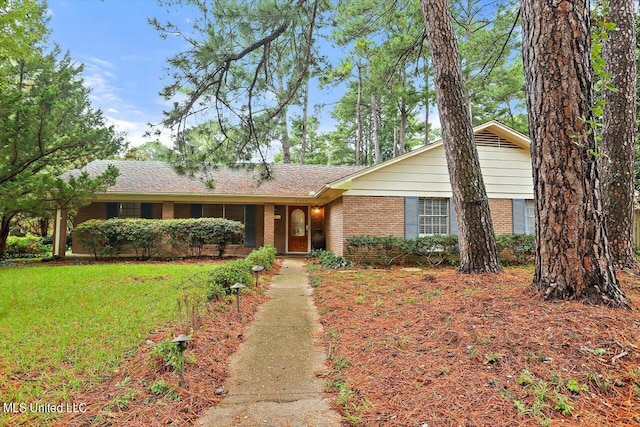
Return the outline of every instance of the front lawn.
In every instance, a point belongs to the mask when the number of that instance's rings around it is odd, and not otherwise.
[[[111,264],[72,265],[58,266],[0,267],[0,403],[42,403],[54,405],[71,402],[72,395],[92,383],[108,377],[127,355],[134,353],[151,330],[177,320],[177,297],[185,292],[178,287],[182,280],[197,272],[211,269],[212,265],[169,263],[122,263]],[[13,421],[27,422],[37,416],[41,422],[55,418],[56,414],[41,411],[12,417]],[[7,407],[0,411],[0,426],[8,422]]]
[[[596,425],[601,426],[640,425],[640,279],[622,275],[623,288],[635,306],[633,311],[590,306],[577,302],[547,302],[531,292],[532,269],[523,267],[508,268],[501,274],[459,275],[453,269],[329,270],[312,265],[311,279],[333,370],[326,383],[334,394],[336,406],[351,425],[430,426]]]

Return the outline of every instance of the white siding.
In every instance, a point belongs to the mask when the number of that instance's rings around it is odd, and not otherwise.
[[[445,156],[444,147],[440,146],[353,179],[351,187],[344,195],[441,197],[446,198],[451,197],[451,190]],[[506,198],[533,199],[532,171],[529,151],[524,149],[478,146],[478,152],[488,198]]]

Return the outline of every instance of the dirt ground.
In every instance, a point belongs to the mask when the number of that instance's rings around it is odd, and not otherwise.
[[[630,426],[640,424],[640,278],[621,274],[622,286],[636,308],[632,311],[585,305],[579,302],[546,302],[531,292],[532,269],[507,268],[502,274],[481,275],[459,275],[452,269],[421,270],[396,268],[391,270],[356,269],[344,271],[313,270],[312,281],[333,371],[327,381],[347,424],[370,426],[499,426],[544,425]]]

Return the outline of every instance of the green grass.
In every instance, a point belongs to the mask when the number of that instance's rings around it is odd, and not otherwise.
[[[190,264],[133,264],[119,263],[93,265],[10,267],[0,268],[0,390],[0,402],[29,403],[33,402],[50,403],[69,402],[73,394],[92,382],[108,377],[124,358],[136,350],[151,330],[177,320],[177,297],[186,292],[178,286],[183,279],[195,273],[213,267]],[[49,416],[45,414],[30,414],[45,422]],[[0,426],[8,420],[0,409]]]

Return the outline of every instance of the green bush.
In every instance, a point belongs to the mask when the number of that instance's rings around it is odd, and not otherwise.
[[[252,281],[251,265],[245,259],[228,262],[221,266],[211,271],[208,278],[208,296],[210,300],[215,297],[220,288],[224,289],[226,293],[230,293],[230,287],[236,283],[242,283],[246,285],[251,285]]]
[[[96,259],[100,256],[112,256],[130,249],[134,251],[139,258],[147,258],[159,255],[161,247],[167,244],[181,256],[200,256],[204,245],[217,245],[218,257],[222,257],[227,246],[231,242],[242,238],[244,231],[244,225],[239,222],[220,218],[177,219],[169,220],[137,219],[121,219],[115,218],[106,220],[89,220],[78,225],[74,232],[83,247],[91,252]]]
[[[458,237],[454,235],[433,235],[409,240],[394,236],[351,236],[346,239],[346,248],[347,256],[358,264],[391,266],[408,262],[431,266],[439,265],[444,263],[455,265],[459,254]],[[514,235],[497,235],[497,248],[504,258],[511,254],[517,264],[523,264],[531,261],[535,248],[534,235],[518,234]]]
[[[208,300],[219,299],[227,294],[231,293],[230,287],[237,283],[241,283],[251,287],[253,282],[252,277],[252,267],[257,264],[262,265],[267,270],[271,269],[275,261],[276,248],[270,246],[266,246],[252,251],[245,259],[230,261],[216,268],[209,273],[206,280],[207,292]]]
[[[520,265],[532,262],[535,255],[535,236],[531,234],[513,234],[511,235],[500,235],[496,236],[496,240],[498,251],[502,253],[504,251],[511,252],[515,259],[515,262]]]
[[[263,267],[267,270],[271,269],[275,261],[276,257],[276,248],[270,245],[266,245],[259,249],[252,251],[246,258],[247,262],[249,262],[252,266],[259,265]]]
[[[312,253],[312,257],[317,258],[319,263],[324,266],[331,269],[336,269],[349,267],[352,264],[350,260],[344,257],[337,255],[330,251],[322,250],[314,250]]]
[[[22,258],[31,258],[48,255],[49,248],[42,243],[40,237],[29,235],[23,236],[25,237],[8,236],[6,243],[6,247],[4,256],[9,259]]]

